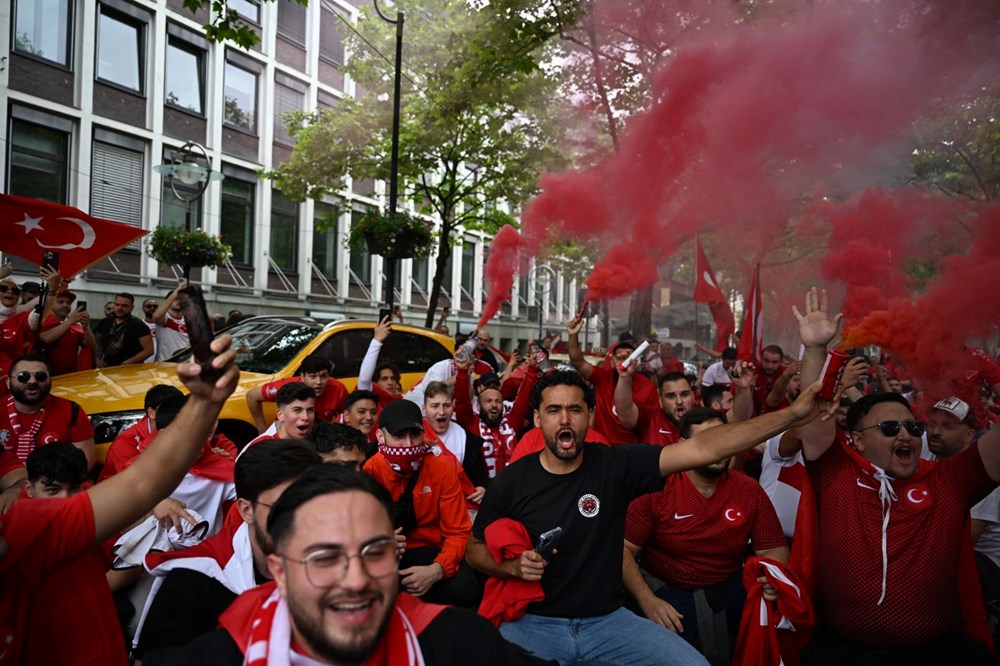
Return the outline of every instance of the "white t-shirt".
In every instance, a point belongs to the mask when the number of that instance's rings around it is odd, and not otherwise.
[[[466,450],[467,431],[454,421],[451,421],[445,433],[437,435],[447,449],[456,456],[460,463],[464,463],[464,458]]]
[[[975,550],[986,555],[996,564],[1000,567],[1000,488],[997,488],[970,509],[972,518],[985,521],[986,526],[975,546]]]
[[[717,384],[731,384],[732,380],[724,366],[722,361],[718,361],[707,368],[702,378],[702,386],[705,387]]]
[[[165,318],[163,324],[157,325],[154,339],[156,346],[156,360],[164,360],[172,356],[177,352],[190,346],[185,319],[172,317],[168,312]]]
[[[767,440],[762,458],[762,469],[759,481],[774,506],[786,537],[793,535],[801,491],[801,487],[797,481],[806,472],[801,451],[789,458],[782,457],[779,453],[779,444],[783,433]]]
[[[158,359],[157,353],[158,349],[157,326],[154,322],[150,322],[143,319],[143,323],[148,327],[153,345],[153,353],[142,362],[150,362]]]

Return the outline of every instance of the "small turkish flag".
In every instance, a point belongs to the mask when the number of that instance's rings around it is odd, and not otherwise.
[[[738,360],[754,363],[759,363],[763,346],[763,330],[762,307],[760,276],[760,264],[755,264],[750,285],[745,303],[745,310],[738,351]]]
[[[700,240],[696,236],[696,247],[695,268],[696,276],[693,294],[693,301],[707,303],[717,328],[717,338],[716,349],[721,352],[728,346],[730,337],[735,331],[735,319],[728,301],[718,284],[713,271],[700,244]]]
[[[147,231],[133,226],[91,216],[75,208],[59,204],[11,195],[0,194],[0,228],[4,229],[0,237],[0,250],[41,265],[43,252],[52,251],[60,254],[59,271],[63,277],[71,277],[144,235]]]

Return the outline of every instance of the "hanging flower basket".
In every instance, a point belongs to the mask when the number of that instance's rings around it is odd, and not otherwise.
[[[161,263],[181,265],[187,272],[193,267],[213,267],[222,266],[231,254],[231,247],[225,244],[217,237],[200,230],[190,231],[184,227],[160,225],[156,228],[150,236],[147,250],[149,255]]]
[[[394,216],[376,209],[370,209],[356,222],[352,223],[346,242],[347,248],[358,251],[366,246],[371,254],[378,254],[388,258],[421,258],[429,256],[434,244],[434,239],[430,224],[406,212],[397,212]]]

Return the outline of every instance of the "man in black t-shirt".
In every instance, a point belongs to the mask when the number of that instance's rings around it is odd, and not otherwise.
[[[115,295],[112,314],[99,323],[94,332],[97,340],[96,364],[98,368],[137,363],[141,363],[153,354],[153,344],[149,329],[143,321],[131,315],[134,305],[134,295],[124,292]]]
[[[494,478],[480,508],[467,549],[467,560],[474,567],[491,576],[541,582],[545,599],[527,605],[527,613],[519,620],[500,624],[501,635],[538,657],[561,661],[605,661],[634,664],[705,664],[704,658],[675,634],[622,608],[621,575],[625,516],[630,500],[661,488],[663,476],[707,465],[737,454],[795,424],[807,423],[819,413],[814,400],[820,384],[809,387],[791,407],[747,421],[714,428],[674,445],[661,447],[639,444],[607,447],[583,442],[594,406],[594,391],[577,373],[559,371],[542,378],[532,391],[533,420],[545,438],[545,448],[510,465]],[[487,527],[503,518],[514,519],[525,527],[533,543],[541,533],[560,526],[563,533],[549,562],[532,550],[499,563],[492,558],[484,540]]]

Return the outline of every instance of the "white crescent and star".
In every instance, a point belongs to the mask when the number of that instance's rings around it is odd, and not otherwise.
[[[907,493],[907,499],[912,503],[916,504],[920,504],[924,502],[928,494],[928,491],[919,491],[915,488],[911,488]],[[914,492],[919,492],[921,497],[917,500],[914,496]]]
[[[59,245],[49,245],[43,244],[39,239],[34,238],[35,242],[40,248],[55,250],[88,249],[92,247],[96,239],[96,234],[92,226],[84,220],[74,217],[60,217],[59,220],[65,220],[74,223],[80,228],[83,233],[83,239],[79,244],[67,243]],[[26,237],[32,231],[36,230],[41,231],[45,231],[40,223],[43,217],[32,217],[25,213],[24,220],[15,224],[24,227]]]
[[[740,512],[734,509],[730,508],[724,512],[724,516],[727,521],[734,522],[741,516]],[[735,517],[730,514],[735,513]]]

